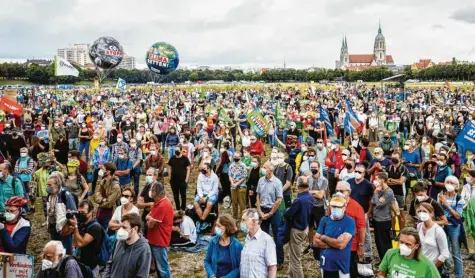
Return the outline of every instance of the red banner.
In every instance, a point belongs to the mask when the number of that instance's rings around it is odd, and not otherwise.
[[[0,100],[0,109],[5,111],[9,113],[12,113],[17,116],[22,116],[23,112],[23,107],[15,101],[6,97],[2,97]]]

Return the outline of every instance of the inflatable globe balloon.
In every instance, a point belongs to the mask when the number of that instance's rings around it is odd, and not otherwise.
[[[93,63],[98,67],[102,69],[110,69],[114,68],[120,64],[124,56],[123,48],[117,40],[111,37],[101,37],[95,41],[90,48],[89,55]]]
[[[175,47],[167,43],[163,42],[159,42],[152,45],[149,49],[146,54],[146,58],[145,58],[148,68],[152,71],[159,74],[167,74],[177,69],[179,62],[179,55]]]

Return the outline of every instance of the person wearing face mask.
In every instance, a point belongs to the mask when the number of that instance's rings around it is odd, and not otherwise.
[[[330,150],[325,160],[325,164],[328,168],[327,178],[329,183],[329,188],[331,196],[333,193],[334,195],[336,184],[338,179],[335,175],[337,171],[337,169],[342,169],[344,164],[344,162],[342,156],[342,151],[340,148],[340,140],[336,139],[335,139],[331,141],[331,143]]]
[[[146,221],[146,217],[149,213],[152,207],[153,207],[154,201],[152,197],[151,196],[151,187],[154,182],[156,182],[159,174],[158,170],[154,168],[149,168],[146,172],[145,181],[145,185],[140,193],[139,198],[138,196],[136,207],[143,210],[142,216],[142,220],[144,224]],[[145,224],[143,228],[144,235],[145,237],[147,228]]]
[[[139,214],[134,213],[122,215],[120,227],[117,233],[117,237],[118,241],[103,273],[102,277],[107,278],[121,278],[144,277],[148,277],[149,273],[152,256],[150,247],[146,239],[140,233],[142,225]]]
[[[409,215],[412,216],[414,223],[419,223],[419,218],[417,217],[416,208],[421,204],[426,203],[431,205],[434,211],[433,213],[435,218],[434,222],[440,226],[444,227],[444,226],[448,225],[448,221],[445,215],[441,206],[438,202],[427,195],[427,187],[426,182],[422,181],[418,181],[412,188],[413,196],[415,196],[414,200],[412,200],[409,209]]]
[[[185,212],[181,210],[175,212],[174,217],[171,238],[170,246],[172,247],[183,248],[192,247],[196,245],[197,235],[197,230],[193,221],[189,216],[185,215]]]
[[[342,277],[349,278],[350,268],[351,250],[352,242],[356,232],[355,221],[344,213],[347,209],[346,200],[338,193],[332,197],[330,202],[331,210],[331,215],[323,217],[320,222],[316,233],[313,239],[313,245],[321,249],[319,258],[322,277]]]
[[[47,243],[43,249],[42,260],[41,266],[35,278],[52,278],[63,277],[80,278],[87,277],[87,275],[93,275],[89,268],[83,272],[78,264],[80,264],[76,258],[72,256],[66,255],[66,251],[61,242],[60,241],[52,240]]]
[[[109,147],[107,147],[106,142],[104,138],[100,138],[99,146],[94,150],[91,161],[90,162],[90,166],[93,170],[92,191],[94,192],[95,190],[98,178],[98,173],[100,169],[106,162],[110,161],[111,157],[111,153]]]
[[[20,179],[11,175],[11,166],[8,161],[0,164],[0,213],[5,212],[5,204],[8,199],[14,196],[24,197],[24,188],[22,183]]]
[[[247,187],[246,182],[248,175],[247,169],[245,164],[241,160],[241,154],[237,152],[233,154],[233,162],[230,164],[228,172],[231,188],[231,195],[233,211],[233,217],[237,220],[239,215],[245,210],[246,203],[246,199]]]
[[[27,204],[27,199],[15,196],[8,199],[5,204],[6,208],[6,212],[4,214],[6,222],[0,224],[0,252],[3,252],[19,254],[26,254],[27,246],[31,232],[31,222],[21,216],[22,212],[22,207]]]
[[[133,167],[133,163],[135,162],[128,158],[127,152],[123,149],[121,149],[120,151],[119,149],[119,154],[118,159],[114,161],[114,162],[116,166],[115,176],[119,176],[119,181],[121,188],[132,187],[132,181],[131,174]]]
[[[204,266],[208,277],[238,277],[239,275],[241,258],[241,254],[243,247],[242,245],[235,235],[238,231],[233,218],[229,215],[224,214],[219,216],[215,226],[215,237],[210,241],[204,261]]]
[[[467,175],[465,179],[465,183],[463,187],[461,195],[465,202],[464,211],[463,210],[464,224],[466,234],[471,234],[473,237],[467,237],[467,242],[469,254],[468,258],[473,261],[475,261],[475,243],[473,234],[475,233],[474,227],[469,223],[474,223],[475,213],[473,213],[475,210],[475,170],[471,169],[467,171]]]
[[[124,135],[122,134],[118,134],[117,137],[117,142],[111,146],[111,161],[115,161],[118,159],[119,153],[121,149],[124,149],[127,154],[128,152],[129,147],[128,143],[124,142]]]
[[[437,195],[437,200],[442,206],[444,213],[448,220],[447,231],[447,236],[449,240],[455,268],[455,277],[463,277],[463,264],[461,255],[460,240],[460,236],[462,233],[462,218],[463,208],[465,205],[465,201],[460,194],[457,193],[459,185],[459,180],[454,176],[448,176],[445,180],[445,190]]]
[[[131,172],[131,176],[134,180],[134,187],[135,195],[137,195],[139,190],[139,184],[140,180],[141,168],[143,156],[141,148],[138,145],[137,147],[137,143],[136,139],[131,139],[129,149],[127,155],[128,158],[132,161],[133,161],[133,166]]]
[[[251,168],[249,172],[248,170],[249,175],[247,181],[247,191],[246,206],[249,208],[256,208],[256,201],[257,192],[256,194],[257,187],[259,180],[261,177],[265,176],[265,169],[260,167],[261,163],[260,157],[256,156],[253,156],[251,162]]]
[[[32,176],[34,168],[35,168],[34,161],[31,157],[28,156],[28,148],[24,147],[25,148],[20,149],[20,157],[17,161],[14,168],[14,175],[19,179],[20,179],[24,186],[24,190],[27,194],[27,199],[30,192],[30,181],[32,181]],[[29,212],[34,213],[34,201],[36,196],[31,196],[30,199],[32,202],[31,211],[27,211]]]
[[[402,164],[402,160],[400,155],[398,152],[394,152],[391,159],[392,163],[387,172],[388,174],[388,184],[392,191],[400,209],[399,214],[396,212],[401,229],[405,227],[405,217],[403,211],[406,205],[405,198],[406,193],[406,189],[405,185],[406,181],[409,177],[409,172],[406,167]],[[393,223],[393,228],[395,225]]]
[[[379,272],[376,278],[397,277],[430,277],[439,278],[441,277],[434,263],[422,254],[422,246],[421,239],[417,230],[413,228],[407,227],[401,230],[399,238],[399,248],[392,249],[387,252],[379,266]]]
[[[448,155],[448,161],[447,163],[448,165],[451,169],[454,175],[458,178],[460,178],[462,173],[461,169],[462,161],[461,155],[457,150],[457,149],[456,145],[453,145],[450,149]]]
[[[68,220],[70,225],[74,228],[73,237],[73,243],[75,247],[79,249],[79,261],[90,268],[95,276],[97,278],[99,271],[99,260],[98,256],[100,252],[102,243],[105,239],[105,231],[101,226],[94,218],[94,205],[87,199],[80,202],[77,215],[73,216],[73,218]]]
[[[444,268],[444,262],[450,258],[450,252],[448,246],[447,237],[443,228],[433,221],[434,213],[434,209],[429,203],[421,203],[417,210],[417,216],[420,222],[417,226],[417,230],[421,240],[422,250],[422,254],[434,263],[442,277],[450,277]]]
[[[394,200],[394,192],[388,185],[388,174],[384,172],[379,172],[376,176],[375,180],[373,182],[375,189],[368,214],[368,218],[373,220],[374,233],[376,246],[378,251],[379,259],[382,260],[387,251],[392,248],[391,237],[392,218],[391,217],[391,205]]]
[[[116,208],[110,222],[108,226],[110,230],[115,231],[119,230],[121,227],[121,219],[126,215],[130,213],[134,213],[138,215],[139,215],[139,211],[138,209],[133,203],[135,196],[133,189],[129,187],[130,188],[124,188],[121,195],[120,202],[121,205],[116,207]]]
[[[347,180],[355,177],[355,162],[353,159],[353,158],[343,155],[345,166],[341,171],[337,171],[336,174],[339,180],[343,181],[347,181]],[[344,150],[343,153],[348,152],[348,150]],[[344,158],[347,157],[346,159]]]
[[[433,179],[430,179],[432,186],[430,190],[430,197],[434,199],[436,199],[439,194],[445,187],[445,182],[446,178],[453,175],[452,169],[447,165],[447,156],[444,154],[441,154],[437,155],[437,168],[436,173]]]
[[[297,156],[296,162],[297,176],[301,176],[305,173],[310,171],[310,163],[316,159],[315,150],[312,148],[306,149],[308,148],[304,145],[302,148],[302,152]]]
[[[393,142],[390,137],[390,133],[389,132],[385,132],[382,139],[379,144],[379,146],[383,151],[383,155],[386,156],[390,156],[394,150],[396,146],[396,143]]]
[[[86,123],[82,123],[81,127],[79,130],[79,143],[78,150],[81,157],[84,150],[85,152],[86,162],[89,162],[89,158],[90,142],[93,137],[93,132],[87,127]]]
[[[115,174],[117,168],[115,164],[111,162],[106,162],[99,170],[98,174],[101,179],[99,186],[96,186],[93,197],[95,202],[99,205],[96,216],[97,220],[102,226],[105,230],[108,228],[108,224],[113,214],[117,202],[121,197],[121,188],[119,182],[119,178]]]
[[[79,202],[85,198],[89,190],[89,187],[85,179],[79,172],[79,167],[80,163],[78,160],[70,158],[67,164],[67,176],[65,180],[65,185],[71,193],[77,196]]]
[[[292,191],[291,187],[294,179],[294,173],[293,169],[289,164],[285,162],[285,154],[280,151],[277,155],[277,163],[274,169],[274,176],[278,178],[282,182],[283,186],[282,190],[283,192],[283,199],[285,208],[291,207],[292,199]]]
[[[169,159],[173,157],[175,154],[175,149],[178,144],[179,146],[180,141],[179,137],[176,133],[176,129],[175,127],[171,127],[169,130],[169,132],[165,139],[165,147],[167,148],[168,152],[168,157]]]
[[[46,207],[47,215],[47,229],[50,235],[50,240],[60,240],[65,248],[67,254],[72,254],[72,234],[67,230],[70,229],[68,221],[66,218],[66,211],[76,211],[77,207],[75,199],[72,194],[67,188],[62,186],[63,182],[60,174],[53,172],[47,180],[47,184],[46,191],[48,194]]]
[[[166,195],[164,186],[159,182],[154,182],[151,191],[151,196],[155,201],[150,213],[146,216],[147,230],[147,238],[155,259],[155,264],[157,268],[157,271],[162,278],[170,278],[171,274],[168,262],[168,255],[167,250],[170,244],[172,231],[174,214],[171,202]]]
[[[63,164],[66,164],[68,159],[69,145],[68,141],[66,139],[66,135],[65,133],[61,133],[60,135],[59,133],[58,139],[54,144],[53,151],[54,149],[54,154],[57,160],[58,161]]]
[[[246,209],[242,215],[240,225],[240,230],[246,234],[245,244],[241,253],[241,260],[239,270],[239,277],[245,278],[258,277],[262,277],[277,278],[277,260],[275,243],[271,236],[262,230],[260,226],[262,219],[260,215],[256,209]]]
[[[168,164],[168,172],[170,179],[170,183],[173,193],[175,203],[177,210],[185,210],[186,206],[186,194],[187,186],[189,179],[191,168],[191,164],[187,156],[184,157],[182,147],[183,146],[179,145],[174,148],[175,152],[173,156],[169,159]],[[180,195],[181,197],[181,203],[180,200]]]
[[[316,160],[318,161],[321,166],[320,168],[321,176],[327,178],[328,171],[328,167],[325,164],[325,160],[328,154],[328,150],[324,145],[323,139],[319,138],[316,142],[316,149],[315,147],[316,155]]]
[[[158,150],[158,146],[156,144],[152,144],[149,149],[150,152],[144,161],[145,171],[146,171],[151,167],[159,170],[161,174],[160,178],[163,182],[163,171],[165,163],[164,157],[160,154]]]
[[[20,131],[14,130],[11,134],[11,138],[7,138],[6,143],[6,155],[7,157],[13,164],[14,165],[20,156],[20,149],[26,147],[27,147],[26,144],[25,139],[21,136],[20,135]]]

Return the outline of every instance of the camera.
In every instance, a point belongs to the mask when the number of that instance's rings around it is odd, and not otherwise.
[[[74,217],[78,218],[78,216],[79,212],[77,211],[68,211],[66,214],[66,219],[68,219],[69,220],[74,218]]]

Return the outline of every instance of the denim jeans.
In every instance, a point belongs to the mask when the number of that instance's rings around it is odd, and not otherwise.
[[[447,228],[447,235],[448,237],[452,255],[452,258],[454,262],[455,272],[455,276],[458,277],[463,277],[463,265],[462,261],[460,244],[459,239],[461,231],[461,225],[448,225]]]
[[[63,237],[57,232],[55,231],[50,231],[50,239],[52,240],[56,240],[61,241],[63,246],[66,250],[66,254],[71,255],[72,255],[72,236],[74,235],[71,235]]]
[[[168,149],[168,160],[175,155],[175,152],[176,146],[169,146]]]
[[[162,148],[161,146],[162,154],[164,154],[166,143],[167,132],[166,134],[165,132],[161,134],[161,138],[162,142],[161,140]]]
[[[79,150],[79,155],[81,158],[83,150],[85,151],[85,153],[86,162],[88,162],[89,156],[90,141],[87,141],[83,143],[79,143],[79,147],[78,152]]]
[[[69,146],[69,150],[74,150],[78,149],[78,138],[70,138],[69,140],[68,138]]]
[[[278,265],[282,265],[284,262],[284,252],[283,245],[278,244],[277,241],[278,231],[280,223],[282,220],[280,212],[280,210],[276,210],[276,211],[272,217],[266,220],[263,220],[261,224],[261,229],[265,232],[269,234],[269,229],[271,225],[272,227],[272,235],[276,244],[277,262]],[[267,213],[271,210],[270,209],[262,208],[263,213]]]
[[[140,166],[136,166],[138,167],[134,169],[134,176],[133,174],[134,186],[135,196],[138,196],[139,192],[139,186],[140,180],[141,170]]]
[[[168,263],[168,259],[167,248],[150,245],[155,261],[156,266],[158,275],[158,277],[163,278],[167,278],[171,277],[170,269]]]
[[[273,135],[268,135],[268,144],[272,147],[274,147],[276,143],[275,142],[275,136]]]

